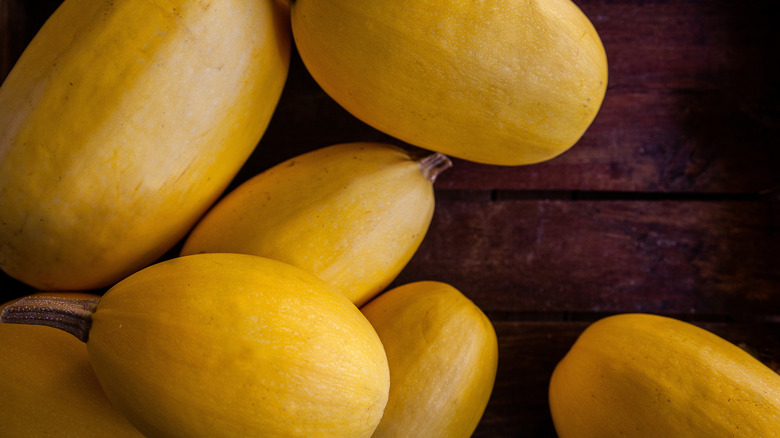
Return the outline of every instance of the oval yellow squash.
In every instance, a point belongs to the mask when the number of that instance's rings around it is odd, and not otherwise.
[[[650,437],[729,437],[764,438],[780,436],[780,376],[737,346],[697,326],[671,318],[646,314],[623,314],[605,318],[594,323],[585,330],[555,369],[550,382],[549,403],[556,430],[561,438]]]
[[[496,375],[498,356],[497,338],[491,322],[477,306],[454,287],[441,282],[423,281],[399,286],[379,296],[361,309],[376,330],[384,345],[389,363],[391,384],[387,408],[373,437],[429,437],[466,438],[471,436],[479,422],[490,398]]]
[[[39,289],[84,290],[108,286],[153,261],[177,243],[223,191],[256,146],[266,128],[286,80],[290,48],[288,7],[273,0],[237,0],[205,1],[65,0],[33,39],[0,88],[0,267],[10,275]]]
[[[356,142],[325,147],[288,160],[250,179],[222,199],[197,225],[185,242],[182,251],[183,255],[207,252],[229,252],[259,255],[292,264],[314,274],[332,285],[359,306],[384,289],[398,274],[409,261],[423,240],[431,220],[434,208],[434,194],[432,183],[438,173],[449,166],[450,161],[439,153],[414,160],[406,151],[394,146],[380,143]]]
[[[111,288],[82,320],[91,320],[91,326],[74,334],[87,339],[88,354],[99,381],[110,401],[147,437],[217,438],[256,437],[369,437],[377,425],[387,400],[389,381],[387,359],[376,332],[355,305],[314,276],[285,263],[249,255],[231,254],[201,254],[163,261],[130,276]],[[6,322],[12,315],[2,315]]]
[[[111,404],[100,387],[91,366],[86,346],[76,338],[61,331],[41,326],[0,324],[0,436],[19,438],[58,437],[63,438],[103,438],[107,436],[118,438],[144,438]],[[97,298],[97,295],[59,292],[39,295],[73,298]]]
[[[569,0],[505,0],[477,2],[460,0],[290,0],[293,36],[301,58],[313,77],[331,97],[358,118],[378,129],[413,145],[476,162],[501,165],[530,164],[550,159],[560,154],[577,142],[595,118],[605,95],[608,71],[605,50],[593,25],[578,7]]]

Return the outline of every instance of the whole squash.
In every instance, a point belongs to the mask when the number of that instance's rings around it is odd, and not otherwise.
[[[356,142],[335,145],[315,150],[290,159],[248,180],[217,203],[193,230],[183,245],[182,255],[206,252],[231,252],[257,255],[289,263],[314,274],[332,285],[360,307],[391,283],[412,257],[423,240],[432,218],[435,202],[432,184],[437,175],[451,164],[449,159],[441,154],[429,154],[415,159],[405,150],[389,144],[370,142]]]
[[[82,290],[106,287],[156,260],[180,240],[223,191],[257,145],[278,102],[287,75],[290,51],[288,6],[273,0],[186,1],[182,0],[65,0],[32,40],[0,88],[0,267],[9,275],[39,289]]]
[[[493,389],[497,369],[498,355],[497,337],[490,320],[473,302],[449,284],[433,281],[420,281],[399,286],[382,294],[361,309],[376,330],[385,347],[389,365],[391,385],[386,410],[373,437],[428,437],[467,438],[471,436],[480,421]]]
[[[622,314],[605,318],[594,323],[585,330],[555,369],[549,386],[549,402],[555,428],[560,438],[656,437],[729,437],[764,438],[780,436],[780,376],[739,347],[700,327],[668,317],[646,314]]]
[[[87,350],[97,378],[111,402],[147,437],[217,438],[256,437],[370,437],[382,414],[389,391],[389,374],[386,356],[376,332],[354,304],[314,276],[285,263],[249,255],[233,254],[201,254],[168,260],[143,269],[113,286],[95,306],[72,320],[91,321],[87,326],[72,331],[87,342]],[[23,307],[20,313],[3,313],[4,321],[25,316]],[[34,303],[21,303],[34,308]]]
[[[502,165],[530,164],[550,159],[562,153],[576,143],[593,121],[602,104],[607,85],[607,62],[604,48],[594,26],[571,0],[503,0],[478,2],[461,0],[290,0],[293,36],[302,60],[313,77],[332,98],[355,116],[375,128],[411,144],[459,158],[484,163]]]
[[[0,324],[0,416],[0,436],[19,438],[57,437],[62,438],[144,438],[111,404],[98,383],[90,363],[86,347],[83,342],[64,332],[41,326]],[[61,292],[38,294],[73,299],[97,299],[97,295]]]

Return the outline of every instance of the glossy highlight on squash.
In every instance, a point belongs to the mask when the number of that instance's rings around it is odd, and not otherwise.
[[[605,318],[594,323],[585,330],[555,369],[549,386],[549,403],[556,431],[561,438],[597,438],[622,436],[634,438],[677,437],[727,437],[766,438],[780,436],[780,375],[737,346],[700,327],[668,317],[646,314],[622,314]]]
[[[222,192],[257,145],[270,120],[287,77],[291,40],[287,4],[271,0],[184,1],[180,0],[65,0],[32,40],[0,88],[0,267],[10,276],[41,290],[85,290],[106,287],[158,259],[182,238]]]

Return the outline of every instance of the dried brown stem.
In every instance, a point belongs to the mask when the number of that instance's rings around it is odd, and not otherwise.
[[[92,317],[100,298],[77,299],[45,296],[27,296],[5,307],[0,315],[0,322],[7,323],[41,325],[57,328],[72,334],[83,342],[87,342],[92,322]]]
[[[434,183],[439,174],[452,166],[451,160],[445,155],[441,153],[433,153],[418,160],[423,175],[432,183]]]

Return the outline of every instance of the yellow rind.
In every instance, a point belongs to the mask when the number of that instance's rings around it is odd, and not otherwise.
[[[141,431],[148,437],[216,438],[255,437],[369,437],[378,423],[387,400],[389,384],[388,366],[383,346],[372,326],[352,303],[316,277],[288,264],[247,254],[200,254],[167,260],[135,273],[107,291],[96,308],[87,348],[97,376],[109,399]]]
[[[280,2],[243,0],[205,1],[65,0],[30,43],[0,89],[0,267],[11,276],[41,290],[82,290],[106,287],[158,259],[186,234],[226,187],[258,143],[278,102],[287,74],[290,52],[288,7]]]
[[[506,0],[486,2],[455,0],[328,0],[295,0],[291,5],[293,35],[302,60],[312,76],[331,97],[353,115],[377,129],[413,145],[471,161],[500,165],[517,165],[537,163],[558,156],[576,143],[592,123],[602,104],[606,90],[608,73],[606,53],[595,27],[571,0]]]
[[[498,359],[497,337],[491,322],[476,305],[455,288],[445,283],[429,281],[421,281],[400,286],[384,293],[370,302],[361,309],[376,330],[385,348],[390,369],[391,388],[385,413],[373,437],[433,437],[468,438],[474,432],[485,410],[494,385]]]
[[[555,369],[550,382],[549,401],[555,428],[561,438],[577,438],[622,436],[635,438],[666,437],[735,437],[766,438],[780,436],[780,376],[739,347],[697,326],[667,317],[645,314],[624,314],[605,318],[594,323],[585,330]]]
[[[359,306],[366,302],[390,284],[415,253],[427,232],[434,210],[434,190],[420,163],[412,159],[406,151],[388,144],[368,142],[354,142],[325,147],[288,160],[250,179],[223,198],[195,227],[183,245],[182,255],[209,252],[228,252],[258,255],[292,264],[325,280]]]

